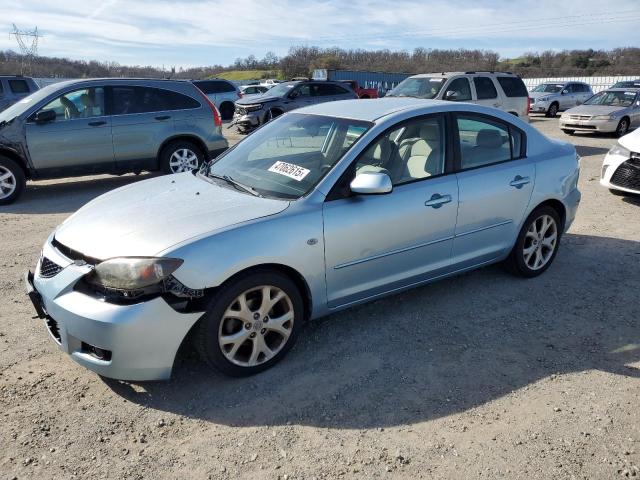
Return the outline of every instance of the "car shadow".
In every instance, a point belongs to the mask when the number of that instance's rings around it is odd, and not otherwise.
[[[295,349],[275,367],[251,378],[229,378],[207,369],[188,348],[178,361],[171,381],[165,382],[128,382],[104,379],[107,385],[121,397],[146,407],[216,423],[235,426],[255,426],[291,424],[354,429],[406,425],[469,410],[539,381],[557,381],[557,375],[597,370],[640,379],[640,369],[629,364],[640,361],[640,308],[633,293],[640,290],[640,242],[593,236],[567,234],[553,266],[542,276],[528,280],[514,278],[495,265],[337,313],[306,326]]]
[[[74,212],[91,200],[111,190],[139,181],[152,178],[159,173],[145,173],[140,175],[129,174],[120,176],[104,176],[80,179],[63,179],[59,181],[35,182],[29,182],[22,196],[13,204],[0,207],[0,213],[31,214],[69,213]]]
[[[604,155],[610,150],[607,148],[590,146],[586,145],[575,145],[576,151],[581,157],[585,157],[595,155]]]

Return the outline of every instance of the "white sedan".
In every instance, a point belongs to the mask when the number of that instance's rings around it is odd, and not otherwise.
[[[640,129],[637,130],[620,138],[617,144],[612,147],[605,157],[603,163],[600,184],[608,188],[614,193],[624,192],[631,193],[640,194]]]

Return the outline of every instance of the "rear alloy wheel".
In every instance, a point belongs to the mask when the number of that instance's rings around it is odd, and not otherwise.
[[[558,106],[556,103],[552,103],[549,108],[547,112],[547,116],[553,118],[555,118],[558,112]]]
[[[20,166],[13,160],[5,157],[0,157],[0,205],[4,205],[12,203],[18,198],[24,189],[26,183],[24,172]]]
[[[204,161],[204,156],[198,147],[191,142],[185,141],[178,141],[170,144],[164,149],[161,158],[161,164],[162,170],[166,173],[178,173],[197,170]]]
[[[212,301],[211,307],[202,319],[196,338],[196,346],[202,356],[209,364],[226,374],[233,376],[246,376],[265,370],[281,359],[294,343],[303,318],[303,308],[302,299],[296,286],[289,278],[278,272],[258,272],[240,279],[223,288]]]
[[[547,206],[543,206],[535,210],[526,220],[521,230],[515,245],[505,264],[512,273],[530,278],[541,274],[550,266],[558,250],[561,234],[560,219],[555,209]]]
[[[626,118],[622,118],[624,119],[621,119],[617,126],[615,133],[616,137],[621,137],[625,135],[628,132],[629,128],[629,120]]]

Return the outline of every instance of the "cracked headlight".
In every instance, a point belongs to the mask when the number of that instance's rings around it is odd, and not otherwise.
[[[92,284],[112,289],[133,290],[140,289],[158,284],[167,278],[182,265],[183,260],[172,258],[134,257],[121,257],[109,259],[100,263],[88,274],[87,281]]]

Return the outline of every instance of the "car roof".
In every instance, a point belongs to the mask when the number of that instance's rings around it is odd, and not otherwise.
[[[388,97],[386,98],[365,100],[357,99],[323,103],[305,107],[296,111],[300,113],[312,114],[339,117],[372,122],[382,117],[401,111],[421,110],[430,106],[436,107],[444,105],[452,105],[451,102],[439,100],[428,100],[404,97]]]
[[[416,74],[410,76],[413,78],[439,77],[446,78],[453,76],[460,75],[474,75],[478,74],[491,75],[499,75],[504,76],[517,77],[518,76],[510,72],[492,71],[457,71],[453,72],[437,72]]]

